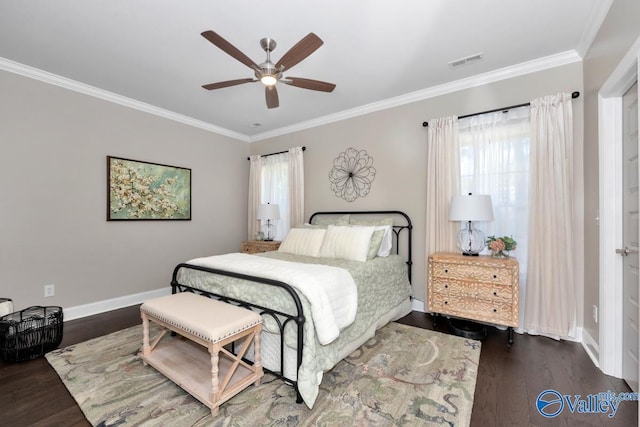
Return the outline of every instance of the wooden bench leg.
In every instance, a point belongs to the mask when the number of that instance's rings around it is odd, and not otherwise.
[[[215,417],[219,410],[220,400],[219,377],[219,369],[218,365],[219,361],[219,344],[215,344],[211,346],[210,345],[209,349],[211,361],[211,377],[212,385],[210,401],[212,402],[211,413],[212,416]]]
[[[262,371],[261,358],[261,339],[260,341],[261,333],[261,326],[258,326],[254,336],[254,371],[258,377],[254,383],[255,387],[261,385],[262,375],[261,376]]]
[[[149,321],[147,315],[143,312],[141,312],[143,331],[143,339],[142,354],[146,356],[150,353],[149,338]],[[143,365],[147,367],[147,362],[143,360]]]
[[[147,356],[150,354],[159,342],[169,330],[163,327],[152,343],[150,343],[150,326],[149,328],[150,321],[154,321],[156,319],[143,312],[142,313],[143,339],[142,355]]]

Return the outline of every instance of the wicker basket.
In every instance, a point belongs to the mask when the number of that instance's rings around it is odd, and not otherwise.
[[[9,362],[17,362],[31,360],[42,356],[47,352],[57,348],[63,338],[63,314],[62,307],[52,306],[45,307],[41,306],[34,306],[23,310],[0,317],[0,359]]]

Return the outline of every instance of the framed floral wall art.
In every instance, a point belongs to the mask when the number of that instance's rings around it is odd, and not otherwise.
[[[191,220],[191,169],[107,156],[107,221],[126,220]]]

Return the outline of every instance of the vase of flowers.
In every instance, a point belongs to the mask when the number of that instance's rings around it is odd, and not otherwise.
[[[496,258],[509,258],[509,252],[516,249],[517,243],[512,237],[504,236],[503,237],[489,236],[487,239],[486,243],[491,252],[491,255]]]

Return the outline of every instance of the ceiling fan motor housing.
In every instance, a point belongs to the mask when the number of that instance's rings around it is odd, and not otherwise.
[[[275,84],[281,77],[281,70],[276,70],[275,65],[271,62],[270,57],[270,52],[274,50],[277,44],[276,41],[270,38],[262,38],[260,41],[260,45],[265,51],[267,55],[266,61],[260,64],[259,63],[260,73],[256,69],[255,75],[258,79],[262,81],[265,85],[270,86]]]

